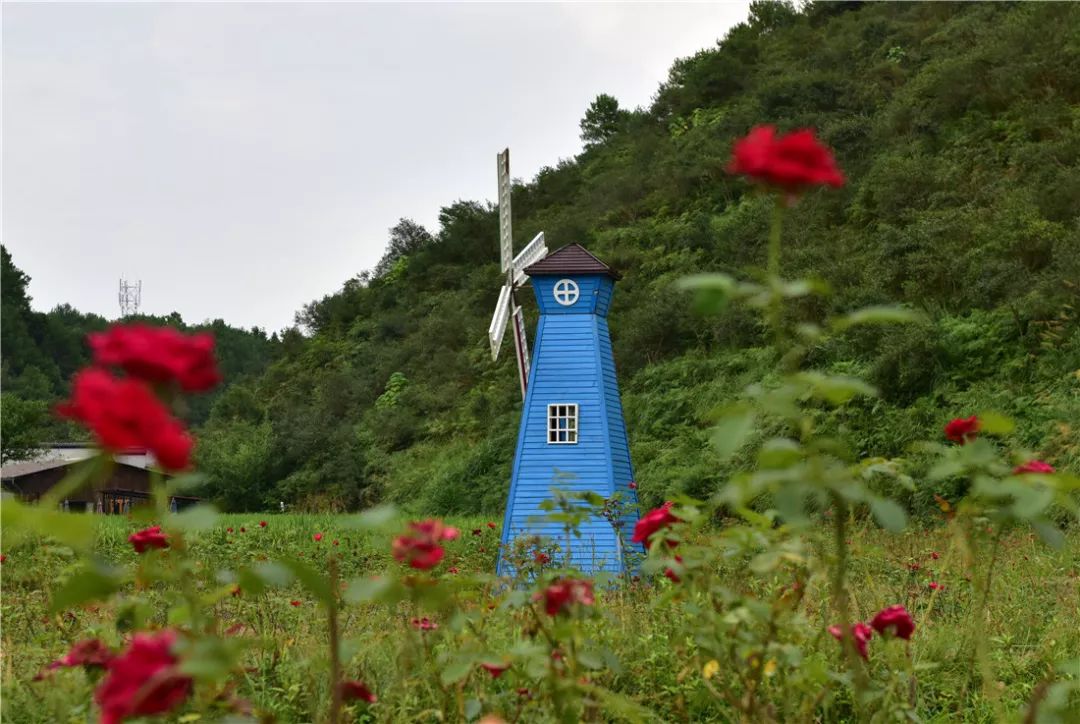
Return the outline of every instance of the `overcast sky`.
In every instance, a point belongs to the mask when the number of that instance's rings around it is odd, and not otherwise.
[[[747,3],[707,4],[410,5],[352,4],[17,4],[3,3],[3,242],[30,277],[34,308],[45,311],[62,302],[114,319],[119,276],[143,280],[143,312],[162,314],[178,310],[189,323],[220,317],[237,326],[286,327],[303,304],[337,290],[346,279],[375,265],[384,250],[388,228],[407,216],[435,231],[438,209],[458,199],[495,199],[495,153],[509,145],[514,176],[521,179],[580,151],[578,122],[597,93],[610,92],[625,108],[648,104],[674,59],[712,45],[747,14]]]

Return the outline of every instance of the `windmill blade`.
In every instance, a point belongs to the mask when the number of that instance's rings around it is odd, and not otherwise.
[[[539,232],[522,250],[512,261],[514,286],[521,286],[528,278],[524,271],[525,268],[539,261],[547,256],[548,250],[543,232]]]
[[[497,360],[502,341],[510,315],[511,287],[505,284],[501,290],[488,332],[493,360]]]
[[[525,328],[525,322],[522,308],[515,303],[512,315],[512,322],[514,329],[514,339],[520,387],[523,399],[525,399],[529,375],[529,354]]]
[[[500,241],[501,269],[504,273],[510,271],[513,257],[512,244],[511,209],[511,182],[509,168],[509,148],[498,154],[498,190]]]

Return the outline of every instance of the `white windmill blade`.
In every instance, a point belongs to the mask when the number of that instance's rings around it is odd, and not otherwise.
[[[511,203],[511,181],[509,167],[509,148],[498,154],[498,190],[500,241],[501,269],[504,273],[510,271],[513,257],[512,244]]]
[[[515,349],[519,376],[519,381],[523,399],[525,398],[529,375],[529,353],[525,329],[525,322],[522,308],[514,304],[512,319],[514,330]]]
[[[516,286],[523,284],[528,278],[524,271],[525,268],[539,261],[547,256],[548,250],[543,232],[539,232],[522,250],[513,260],[513,281]]]
[[[505,284],[501,290],[488,332],[489,340],[491,347],[492,359],[497,360],[502,340],[510,317],[511,287]]]

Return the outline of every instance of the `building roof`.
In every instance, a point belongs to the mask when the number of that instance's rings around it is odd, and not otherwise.
[[[551,275],[596,274],[605,274],[616,280],[622,276],[596,257],[579,244],[571,243],[550,254],[543,259],[525,268],[525,273],[530,276]]]
[[[51,458],[44,459],[10,462],[0,467],[0,479],[7,480],[17,478],[55,468],[75,465],[85,461],[80,459],[61,459]],[[136,465],[120,460],[114,459],[113,464],[118,467],[132,468],[138,470],[147,470],[147,466]]]
[[[77,461],[59,459],[47,459],[43,460],[34,460],[10,462],[0,467],[0,478],[6,479],[19,477],[58,467],[62,467],[72,464]]]

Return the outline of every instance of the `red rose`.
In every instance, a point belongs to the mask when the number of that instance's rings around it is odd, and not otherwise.
[[[315,542],[320,542],[323,538],[323,534],[319,533],[315,533],[317,534],[314,534],[313,539]]]
[[[227,530],[228,533],[233,533],[234,531],[233,527],[228,527]]]
[[[88,639],[75,643],[64,656],[50,663],[46,670],[36,675],[33,680],[40,680],[45,677],[46,672],[61,668],[82,666],[88,668],[106,668],[115,655],[100,639]]]
[[[551,561],[550,556],[543,552],[537,551],[534,555],[534,561],[539,565],[543,565]]]
[[[298,607],[302,605],[302,601],[300,600],[290,600],[290,605],[294,607]]]
[[[930,582],[927,586],[932,590],[937,591],[945,589],[943,585],[936,582]]]
[[[459,573],[459,569],[456,567],[451,567],[448,569],[448,573],[452,574],[456,574]]]
[[[185,469],[188,465],[193,441],[179,421],[172,417],[168,410],[143,383],[130,379],[119,380],[103,370],[87,369],[75,375],[72,385],[72,399],[58,406],[57,411],[61,416],[78,421],[90,429],[102,447],[112,451],[120,451],[127,448],[148,448],[163,467],[173,470]]]
[[[426,617],[421,618],[413,618],[411,622],[414,628],[423,631],[433,630],[438,628],[438,624]]]
[[[494,529],[497,527],[495,522],[488,522],[486,526],[490,529]]]
[[[377,702],[377,696],[366,687],[362,682],[355,680],[346,681],[339,683],[342,700],[347,701],[360,700],[370,704]]]
[[[629,490],[636,490],[637,486],[636,482],[631,481],[628,485]]]
[[[500,664],[481,663],[481,667],[488,671],[492,678],[498,678],[510,668],[510,664]]]
[[[427,570],[436,566],[445,555],[445,551],[439,543],[444,540],[456,539],[460,532],[455,528],[444,525],[441,521],[431,519],[423,521],[409,523],[411,534],[399,536],[393,540],[392,554],[396,561],[407,563],[413,568]]]
[[[868,659],[867,645],[873,633],[873,628],[862,622],[857,622],[851,628],[851,634],[853,635],[857,651],[863,659]],[[828,628],[828,632],[839,641],[843,641],[843,630],[838,626],[832,626]]]
[[[101,724],[117,724],[128,718],[169,712],[183,702],[191,692],[192,680],[177,671],[178,660],[171,650],[176,639],[175,632],[166,630],[155,634],[140,633],[135,635],[127,649],[107,663],[108,673],[95,691],[95,700],[101,708]]]
[[[981,426],[980,422],[976,415],[966,418],[958,418],[954,419],[947,424],[944,429],[945,437],[949,440],[962,445],[976,438]]]
[[[472,535],[474,536],[478,536],[482,535],[482,530],[481,528],[477,528],[472,530]]]
[[[730,173],[745,175],[791,194],[812,186],[827,185],[839,188],[844,185],[845,180],[828,148],[819,142],[812,131],[807,129],[797,131],[781,136],[776,136],[776,127],[769,125],[757,126],[745,137],[737,141],[734,146],[732,159],[727,169]]]
[[[182,389],[189,391],[203,391],[211,389],[221,381],[214,355],[214,337],[208,333],[186,335],[170,327],[154,327],[138,323],[129,325],[115,325],[103,333],[91,333],[88,338],[97,365],[120,367],[133,377],[154,383],[162,383],[175,380]]]
[[[1056,472],[1054,467],[1040,460],[1032,460],[1013,468],[1013,474],[1016,475],[1029,473],[1036,474],[1048,474]]]
[[[654,534],[664,528],[681,521],[670,512],[673,505],[672,501],[668,501],[658,508],[651,511],[638,521],[635,527],[631,542],[641,543],[648,547]],[[668,544],[674,547],[678,542],[669,539]]]
[[[259,526],[263,528],[267,527],[267,521],[263,520],[259,522]]]
[[[940,558],[940,554],[936,551],[932,551],[931,553],[931,557],[933,560],[937,560]]]
[[[665,569],[664,575],[670,580],[674,583],[677,584],[681,582],[681,578],[676,574],[673,568],[669,567]],[[675,555],[674,559],[676,563],[681,564],[683,560],[681,556]]]
[[[240,527],[239,532],[242,533],[246,533],[246,528],[244,527]]]
[[[533,600],[543,600],[547,614],[553,616],[568,611],[576,603],[591,607],[594,603],[593,585],[592,581],[583,579],[562,579],[551,583],[544,591],[534,594]]]
[[[136,552],[140,554],[151,548],[163,549],[169,546],[167,536],[161,532],[161,526],[152,526],[129,536],[128,540],[134,547]]]
[[[909,641],[915,627],[914,621],[904,607],[898,604],[883,609],[876,614],[870,623],[871,627],[880,634],[884,634],[887,630],[892,629],[893,634],[899,638]]]

